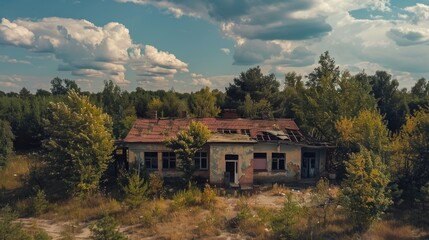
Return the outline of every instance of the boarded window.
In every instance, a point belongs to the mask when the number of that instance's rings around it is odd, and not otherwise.
[[[175,169],[176,167],[176,156],[174,152],[163,152],[162,155],[163,165],[163,169]]]
[[[254,160],[253,158],[254,164],[254,170],[267,170],[267,154],[265,153],[254,153]]]
[[[194,161],[195,167],[197,170],[207,170],[208,168],[208,157],[207,152],[197,152],[194,157]]]
[[[145,152],[144,155],[145,168],[148,169],[158,169],[158,156],[157,158],[158,153],[156,152]]]
[[[272,170],[285,170],[285,153],[272,153]]]

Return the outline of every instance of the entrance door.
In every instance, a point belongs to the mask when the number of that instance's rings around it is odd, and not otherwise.
[[[226,155],[225,156],[225,172],[227,172],[227,177],[229,174],[229,183],[237,184],[238,182],[238,155],[234,155],[228,154]]]
[[[316,176],[316,161],[315,152],[304,152],[303,155],[302,160],[302,164],[301,169],[302,167],[302,172],[301,177],[304,178],[312,178]]]

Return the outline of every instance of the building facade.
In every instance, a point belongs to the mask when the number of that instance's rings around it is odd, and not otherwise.
[[[124,141],[123,145],[127,152],[127,165],[135,167],[141,171],[158,171],[164,176],[180,176],[181,172],[177,170],[178,159],[173,151],[165,146],[164,141],[169,138],[175,137],[178,132],[187,128],[192,120],[205,124],[211,130],[211,137],[203,148],[195,155],[194,162],[197,169],[195,175],[207,179],[211,184],[250,187],[254,184],[266,182],[284,182],[297,181],[307,178],[315,178],[326,172],[328,145],[311,141],[303,135],[294,121],[290,119],[277,119],[259,120],[236,118],[231,119],[217,118],[182,118],[180,119],[137,119]]]

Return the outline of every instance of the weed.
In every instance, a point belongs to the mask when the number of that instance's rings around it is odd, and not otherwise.
[[[215,189],[211,188],[209,184],[206,184],[203,191],[201,195],[201,202],[204,207],[208,208],[212,208],[216,202],[216,199],[217,195]]]

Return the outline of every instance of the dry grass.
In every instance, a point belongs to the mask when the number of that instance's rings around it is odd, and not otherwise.
[[[78,222],[94,220],[99,218],[105,214],[116,214],[122,210],[121,204],[117,200],[97,194],[87,199],[75,198],[62,202],[56,203],[55,206],[51,206],[51,210],[47,213],[42,215],[41,218],[46,218],[59,221],[74,221]]]
[[[28,175],[30,171],[30,167],[33,159],[27,155],[14,155],[10,160],[4,168],[0,170],[0,188],[7,190],[13,190],[19,188],[23,186],[24,180]]]

